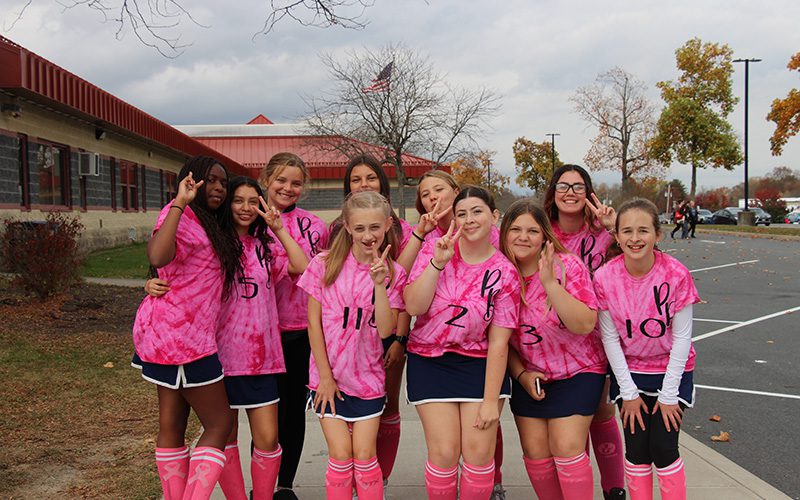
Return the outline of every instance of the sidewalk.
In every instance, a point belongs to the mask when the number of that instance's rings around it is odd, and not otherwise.
[[[682,432],[680,439],[682,457],[686,465],[688,489],[688,498],[693,500],[786,499],[790,498],[760,479],[687,434]],[[402,430],[399,454],[386,493],[386,498],[392,500],[408,499],[421,500],[425,498],[424,479],[424,466],[426,454],[423,430],[415,409],[410,405],[404,405],[401,399]],[[324,485],[324,474],[327,464],[327,447],[316,416],[308,412],[306,438],[294,490],[301,500],[321,500],[325,498]],[[529,500],[535,497],[522,463],[522,454],[516,429],[510,412],[506,404],[501,421],[504,434],[504,450],[503,481],[508,500]],[[250,433],[245,412],[241,410],[239,421],[239,439],[245,482],[249,491],[250,485],[249,471],[250,465],[249,449]],[[595,466],[595,499],[603,499],[599,485],[599,475]],[[220,500],[225,499],[218,485],[211,499]],[[657,479],[654,478],[655,498],[660,498],[657,487]]]

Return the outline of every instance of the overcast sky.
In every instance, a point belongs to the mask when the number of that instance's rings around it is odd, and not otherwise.
[[[514,179],[512,144],[519,135],[542,142],[548,133],[559,133],[555,143],[562,161],[581,164],[596,131],[581,120],[568,99],[578,87],[589,85],[602,72],[618,65],[642,80],[658,110],[663,106],[654,83],[678,77],[673,52],[690,38],[729,44],[738,58],[760,58],[764,61],[750,66],[749,174],[759,176],[782,164],[800,170],[800,136],[790,140],[781,157],[770,156],[768,139],[775,126],[765,120],[771,101],[800,86],[799,74],[785,69],[790,56],[800,50],[800,0],[752,1],[555,1],[507,0],[499,2],[444,0],[379,0],[364,14],[370,24],[362,31],[308,28],[284,19],[270,35],[253,37],[265,20],[267,0],[238,0],[234,2],[184,0],[182,4],[208,30],[185,21],[181,26],[182,41],[194,43],[180,56],[171,60],[142,45],[129,31],[116,41],[117,26],[82,5],[65,11],[55,0],[34,0],[13,28],[8,29],[25,0],[0,0],[0,33],[14,41],[164,121],[173,124],[244,123],[261,112],[277,123],[297,121],[306,111],[301,95],[313,95],[331,85],[318,54],[324,51],[343,57],[350,51],[398,42],[428,54],[437,68],[453,83],[466,87],[488,85],[502,96],[502,107],[481,145],[496,152],[496,167]],[[698,186],[734,185],[743,179],[742,165],[731,172],[711,169],[698,172]],[[729,119],[742,139],[744,127],[743,99]],[[736,64],[734,93],[744,96],[744,67]],[[674,165],[669,175],[690,183],[690,169]],[[595,172],[596,182],[619,182],[619,172]]]

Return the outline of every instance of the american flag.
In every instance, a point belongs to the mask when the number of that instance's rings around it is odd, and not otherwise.
[[[385,66],[378,74],[376,78],[372,80],[370,86],[362,88],[362,92],[366,93],[379,92],[385,92],[389,90],[390,80],[393,67],[393,61]]]

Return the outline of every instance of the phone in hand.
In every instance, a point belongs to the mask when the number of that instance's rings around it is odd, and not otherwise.
[[[541,396],[541,391],[542,393],[540,380],[537,376],[537,378],[535,378],[535,386],[536,394],[537,396]]]

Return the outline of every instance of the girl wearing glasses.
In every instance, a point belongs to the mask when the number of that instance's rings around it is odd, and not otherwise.
[[[614,241],[613,232],[616,221],[616,213],[612,207],[604,205],[593,190],[591,178],[585,169],[577,165],[566,164],[556,169],[545,194],[544,209],[550,219],[555,236],[569,251],[575,253],[584,263],[592,275],[605,261],[605,251]],[[616,422],[614,405],[607,403],[609,386],[607,380],[601,401],[590,427],[590,435],[601,477],[601,485],[606,499],[624,498],[624,472],[622,439]],[[598,326],[590,335],[600,336]]]

